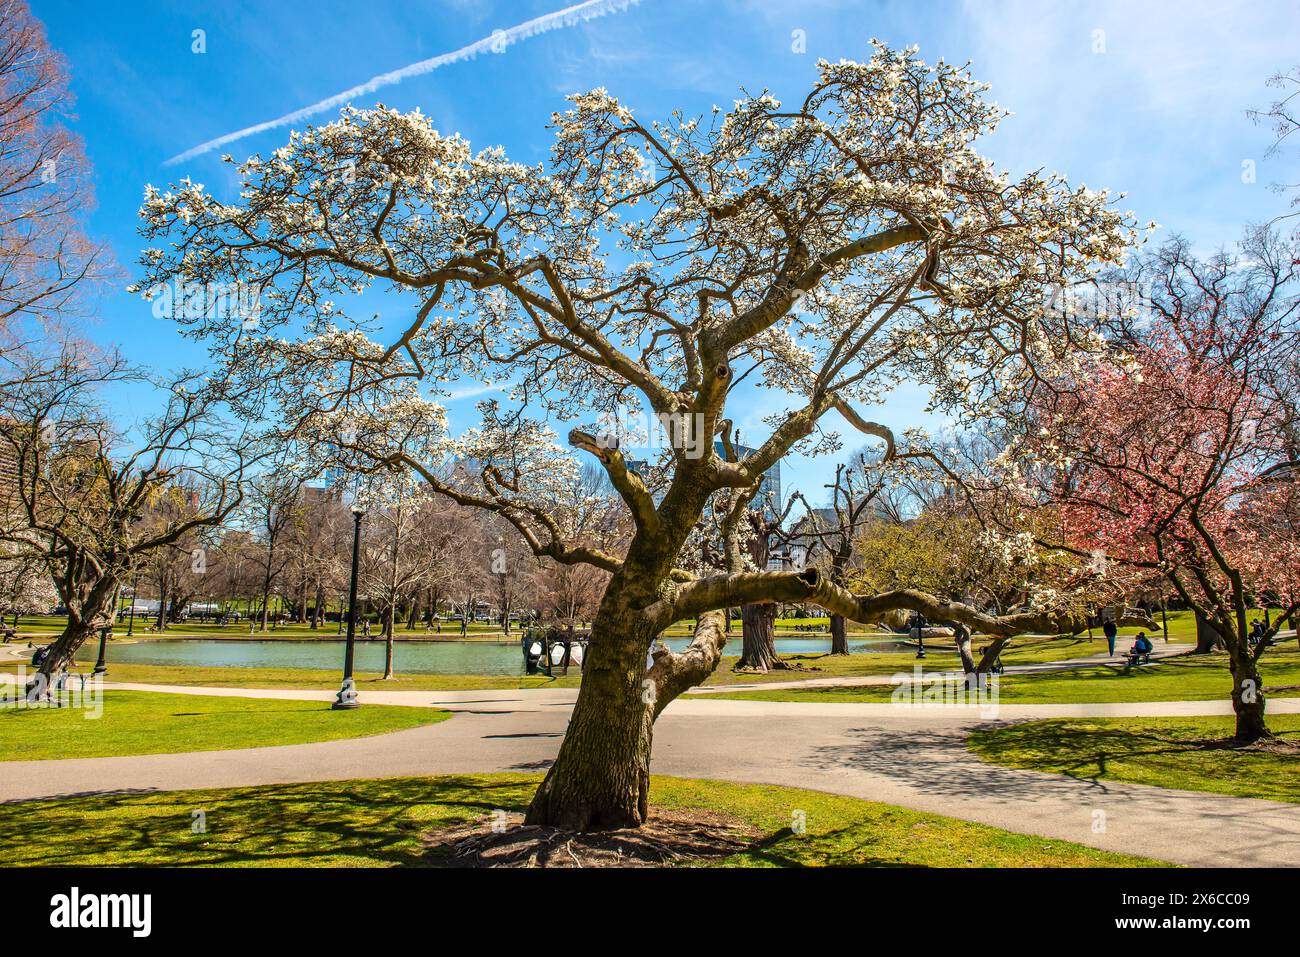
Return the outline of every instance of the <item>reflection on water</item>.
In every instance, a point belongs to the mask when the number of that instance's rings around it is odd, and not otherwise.
[[[297,641],[293,640],[259,641],[255,640],[161,639],[108,645],[108,662],[160,665],[337,670],[342,668],[345,642],[338,640]],[[499,643],[479,641],[399,641],[395,645],[396,670],[407,673],[501,675],[517,675],[525,673],[519,642]],[[355,667],[360,672],[381,672],[384,664],[384,643],[380,641],[356,642]],[[831,640],[818,638],[778,639],[777,648],[783,654],[822,654],[829,651]],[[858,640],[849,647],[852,652],[895,650],[900,643],[888,638]],[[725,655],[740,655],[741,642],[738,637],[727,642]],[[678,652],[688,645],[690,638],[670,638],[665,643]],[[79,660],[94,661],[98,647],[85,646],[78,655]]]

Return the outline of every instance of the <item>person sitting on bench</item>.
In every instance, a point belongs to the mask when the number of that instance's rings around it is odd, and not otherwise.
[[[1128,656],[1131,664],[1147,663],[1153,650],[1153,644],[1144,632],[1139,632],[1130,651]]]

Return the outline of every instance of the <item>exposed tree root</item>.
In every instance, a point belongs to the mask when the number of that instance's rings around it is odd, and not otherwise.
[[[649,821],[641,827],[575,832],[548,826],[523,825],[523,816],[515,813],[504,818],[485,817],[472,824],[428,834],[424,843],[435,863],[450,867],[651,867],[685,864],[730,856],[756,846],[763,832],[738,819],[704,809],[654,811]]]
[[[1270,736],[1247,741],[1240,738],[1232,737],[1217,739],[1207,739],[1194,743],[1197,749],[1206,751],[1227,750],[1239,752],[1253,752],[1292,755],[1300,755],[1300,740],[1288,740],[1280,737]]]

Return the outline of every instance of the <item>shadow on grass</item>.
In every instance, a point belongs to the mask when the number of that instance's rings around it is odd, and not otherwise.
[[[309,865],[354,860],[371,866],[428,864],[418,838],[426,831],[478,818],[497,810],[523,810],[537,781],[530,777],[487,782],[470,776],[446,776],[435,779],[394,779],[267,786],[255,788],[149,794],[122,794],[0,805],[0,839],[8,865],[95,865],[238,866],[278,864]]]
[[[1300,730],[1277,731],[1275,739],[1251,743],[1229,736],[1202,737],[1188,734],[1186,728],[1162,730],[1158,724],[1148,729],[1067,720],[1030,722],[1024,724],[980,727],[969,736],[970,748],[986,760],[1025,769],[1063,774],[1078,778],[1094,779],[1108,777],[1113,761],[1146,763],[1172,768],[1182,764],[1196,770],[1212,767],[1216,758],[1234,756],[1248,761],[1257,756],[1281,754],[1300,758]],[[1206,726],[1192,723],[1191,728]]]

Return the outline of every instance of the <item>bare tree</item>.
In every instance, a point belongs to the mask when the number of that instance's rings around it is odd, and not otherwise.
[[[243,517],[256,542],[261,546],[257,557],[260,567],[260,599],[257,615],[259,620],[258,631],[267,632],[270,620],[270,607],[272,595],[281,584],[294,555],[289,547],[291,537],[300,524],[303,477],[292,468],[283,466],[270,468],[250,479]]]
[[[49,45],[43,27],[21,0],[8,0],[0,6],[0,176],[0,333],[30,319],[55,326],[80,310],[85,290],[108,276],[112,265],[106,248],[86,238],[82,222],[94,204],[91,170],[80,139],[62,125],[73,107],[65,62]]]
[[[111,626],[117,614],[116,595],[135,569],[199,528],[222,522],[241,501],[241,479],[256,455],[255,437],[220,419],[223,396],[215,386],[193,377],[182,377],[163,391],[163,409],[131,429],[132,441],[109,424],[94,391],[106,381],[143,378],[128,371],[116,357],[90,355],[72,343],[65,343],[52,357],[30,357],[27,376],[0,392],[0,443],[16,477],[0,538],[24,557],[43,561],[69,614],[65,629],[52,645],[36,681],[47,690],[49,676],[69,663],[79,647],[100,628]],[[170,515],[150,514],[151,505],[164,495],[192,495],[190,507]]]
[[[1268,125],[1276,137],[1269,148],[1268,155],[1280,155],[1296,142],[1295,136],[1300,129],[1300,98],[1300,65],[1278,73],[1268,79],[1269,85],[1279,90],[1278,98],[1263,110],[1248,110],[1247,114],[1254,122]],[[1300,214],[1300,192],[1292,197],[1290,204],[1293,211],[1283,215],[1279,219],[1293,218]],[[1300,183],[1277,183],[1273,187],[1280,192],[1295,192],[1300,187]]]
[[[806,504],[806,515],[794,531],[794,537],[803,551],[804,561],[818,561],[831,582],[847,588],[856,542],[864,527],[873,520],[879,521],[882,510],[895,522],[901,518],[896,508],[891,511],[888,506],[895,503],[887,498],[888,480],[882,473],[878,455],[859,451],[848,462],[837,464],[834,481],[826,486],[831,495],[829,508],[819,512]],[[847,621],[842,614],[830,612],[831,655],[848,655]]]

